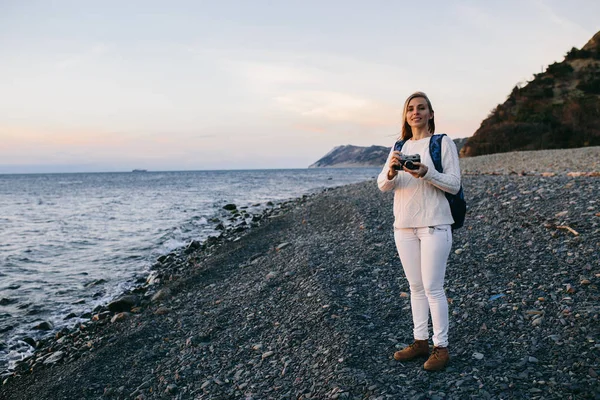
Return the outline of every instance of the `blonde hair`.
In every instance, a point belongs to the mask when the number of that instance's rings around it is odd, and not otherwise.
[[[417,98],[424,98],[429,108],[430,113],[432,114],[431,119],[428,120],[428,131],[433,134],[435,130],[434,112],[430,101],[426,94],[423,92],[418,91],[410,95],[406,100],[404,106],[402,119],[402,123],[401,140],[407,140],[413,137],[412,129],[406,120],[407,110],[409,104],[412,99]]]

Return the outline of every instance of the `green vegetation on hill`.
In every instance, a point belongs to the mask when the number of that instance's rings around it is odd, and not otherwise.
[[[461,156],[473,156],[512,151],[569,148],[600,145],[600,31],[582,48],[572,48],[566,55],[564,61],[550,64],[544,73],[534,74],[534,79],[525,86],[521,87],[515,86],[504,104],[499,104],[482,123],[480,127],[466,143],[461,151]]]

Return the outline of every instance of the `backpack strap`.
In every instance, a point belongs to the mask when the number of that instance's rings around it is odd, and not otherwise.
[[[441,150],[442,139],[447,134],[435,134],[430,138],[429,148],[430,154],[435,167],[437,171],[441,173],[443,172]]]
[[[402,148],[406,141],[407,140],[399,140],[395,143],[394,147],[394,151],[401,151]]]
[[[443,137],[447,134],[433,134],[430,140],[429,147],[430,154],[435,167],[437,171],[441,173],[443,172],[441,151],[442,141]],[[397,140],[394,146],[394,151],[401,151],[406,140]]]

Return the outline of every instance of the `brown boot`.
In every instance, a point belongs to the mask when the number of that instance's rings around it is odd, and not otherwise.
[[[415,340],[414,343],[403,349],[394,353],[394,359],[398,361],[407,361],[412,360],[419,357],[429,357],[429,347],[428,340]]]
[[[448,349],[445,347],[436,347],[434,346],[433,350],[430,356],[424,365],[424,369],[428,371],[438,371],[444,369],[449,362],[450,359]]]

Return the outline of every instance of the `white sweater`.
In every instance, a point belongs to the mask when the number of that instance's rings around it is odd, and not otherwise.
[[[394,190],[394,200],[393,211],[395,220],[394,229],[434,226],[454,223],[448,202],[443,192],[455,194],[460,190],[461,182],[460,167],[457,149],[453,141],[446,135],[442,140],[441,148],[443,173],[437,171],[430,156],[429,147],[430,137],[418,140],[409,140],[404,143],[401,153],[409,155],[419,154],[422,162],[428,167],[428,171],[423,178],[416,178],[401,169],[394,179],[388,180],[387,175],[393,147],[378,178],[379,189],[384,192]]]

